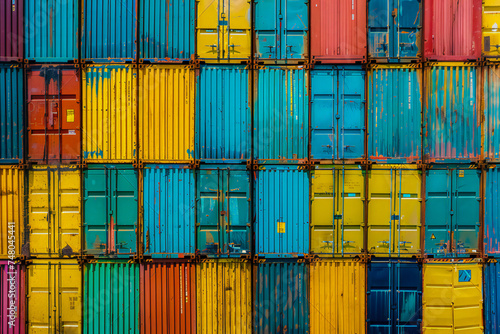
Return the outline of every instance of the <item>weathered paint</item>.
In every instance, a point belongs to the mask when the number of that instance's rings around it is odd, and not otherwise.
[[[140,276],[139,264],[133,263],[129,263],[125,260],[99,260],[84,265],[83,273],[84,289],[83,327],[84,333],[112,333],[116,334],[123,333],[139,333],[139,312],[140,296],[139,292]]]
[[[423,269],[423,314],[422,333],[460,333],[475,334],[483,333],[483,308],[482,279],[482,265],[478,263],[456,263],[453,260],[444,262],[436,262],[424,264]]]
[[[348,66],[315,66],[311,73],[311,101],[310,105],[311,121],[311,151],[310,158],[314,160],[319,159],[362,159],[365,155],[364,149],[365,129],[365,73],[360,66],[352,65]]]
[[[259,162],[297,162],[308,157],[309,106],[308,85],[308,72],[301,66],[290,66],[286,67],[274,66],[268,66],[255,71],[254,119],[253,150],[254,158]]]
[[[255,35],[255,57],[261,60],[287,60],[308,59],[308,39],[309,21],[308,14],[308,1],[302,0],[256,0],[254,4],[255,19],[254,23]]]
[[[311,55],[314,60],[324,63],[357,63],[366,62],[367,50],[367,7],[366,0],[311,0],[311,7],[310,11],[311,19]]]
[[[0,259],[6,259],[13,255],[17,258],[20,254],[23,241],[24,225],[24,205],[25,201],[24,190],[24,170],[16,168],[11,168],[15,166],[0,166]]]
[[[151,162],[191,162],[194,158],[195,132],[195,71],[188,66],[178,65],[171,66],[153,65],[141,65],[139,71],[139,105],[138,109],[139,147],[139,157],[142,161]]]
[[[425,69],[424,77],[426,90],[425,95],[425,109],[423,129],[424,143],[424,156],[425,162],[448,162],[453,163],[478,161],[481,157],[481,131],[482,119],[479,104],[479,98],[476,85],[476,75],[477,69],[474,65],[466,63],[434,63]]]
[[[244,161],[251,158],[251,144],[252,140],[250,94],[250,70],[244,65],[202,65],[198,79],[197,88],[196,158],[206,162],[219,163],[227,162]]]
[[[128,256],[136,254],[136,240],[138,213],[138,178],[137,173],[131,165],[89,165],[88,169],[84,170],[84,228],[85,238],[84,253],[92,255],[119,256]]]
[[[139,1],[140,11],[139,27],[140,35],[140,60],[144,60],[154,62],[176,62],[189,60],[195,53],[195,0],[171,1],[159,0]]]
[[[422,266],[415,261],[409,260],[384,260],[380,261],[372,261],[367,264],[367,327],[368,333],[420,333],[422,317]]]
[[[24,11],[24,1],[6,0],[0,0],[0,61],[16,61],[21,62],[23,58],[24,28],[23,24],[24,18],[23,19]]]
[[[14,264],[10,261],[4,260],[0,260],[0,306],[2,307],[2,311],[0,314],[0,332],[4,334],[24,334],[26,327],[26,318],[25,309],[26,305],[25,300],[26,296],[25,287],[25,266],[18,263]]]
[[[196,196],[197,214],[196,228],[197,238],[197,252],[210,256],[237,256],[250,254],[252,240],[251,221],[251,210],[252,206],[250,174],[245,165],[204,165],[197,172],[197,192]]]
[[[44,1],[36,0],[24,0],[24,44],[25,58],[32,61],[41,62],[75,62],[79,59],[78,50],[78,43],[79,39],[78,28],[78,20],[79,0],[48,0]]]
[[[368,100],[368,156],[370,160],[376,162],[409,163],[421,161],[422,96],[422,72],[419,65],[375,65],[370,68],[368,76],[369,95]]]
[[[495,260],[489,260],[484,266],[484,325],[485,333],[492,334],[500,332],[500,315],[499,310],[500,300],[500,264]]]
[[[83,114],[82,136],[83,146],[83,160],[90,162],[133,162],[136,156],[136,133],[137,129],[136,122],[136,70],[134,65],[87,65],[82,72]]]
[[[252,280],[251,265],[249,262],[237,260],[204,260],[203,262],[196,264],[196,285],[197,333],[201,334],[218,333],[251,333],[252,329]]]
[[[468,256],[479,253],[478,245],[480,222],[480,179],[481,171],[475,169],[451,168],[449,169],[431,169],[426,171],[425,224],[425,253],[437,256]]]
[[[492,256],[496,257],[500,255],[500,204],[500,169],[495,164],[486,170],[486,179],[484,199],[484,251],[486,255]]]
[[[310,206],[311,214],[310,234],[311,244],[311,253],[347,256],[352,255],[358,255],[363,252],[364,230],[365,171],[359,166],[338,166],[320,165],[311,171],[311,202]]]
[[[484,86],[478,89],[483,89],[483,99],[482,110],[484,119],[483,128],[484,144],[484,158],[489,162],[500,162],[500,65],[485,65],[482,70],[482,75],[484,82]]]
[[[360,261],[348,260],[323,260],[316,260],[309,266],[310,274],[310,281],[309,285],[310,293],[310,334],[317,334],[340,333],[359,334],[365,334],[365,310],[366,288],[365,284],[366,280],[366,265]]]
[[[22,163],[23,157],[23,139],[24,127],[23,112],[24,108],[23,87],[23,70],[21,66],[15,65],[0,64],[0,163],[7,163],[11,164],[18,163]]]
[[[255,248],[255,253],[260,256],[269,257],[285,257],[305,255],[309,253],[309,174],[307,170],[302,170],[297,166],[272,165],[263,167],[254,173],[255,183]]]
[[[457,61],[478,60],[481,56],[481,20],[482,0],[425,0],[424,5],[424,56],[426,60],[451,61]]]
[[[81,58],[84,60],[91,60],[95,62],[112,62],[135,61],[137,53],[137,0],[82,0],[82,13],[81,17],[82,23]]]
[[[482,56],[494,60],[500,58],[500,34],[498,30],[498,26],[500,23],[500,17],[499,4],[497,0],[483,0],[482,13]]]
[[[185,165],[145,165],[143,172],[143,209],[144,215],[142,237],[143,253],[155,257],[182,257],[186,255],[195,253],[195,179],[194,170],[190,169]]]

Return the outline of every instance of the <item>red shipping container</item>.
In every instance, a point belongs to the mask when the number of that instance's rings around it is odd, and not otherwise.
[[[81,153],[81,138],[80,133],[81,119],[80,96],[80,79],[78,66],[61,66],[43,65],[45,66],[30,67],[27,72],[27,82],[28,92],[27,96],[28,108],[28,160],[33,162],[54,163],[66,163],[79,162]]]
[[[481,38],[482,34],[481,30],[482,0],[425,0],[424,5],[425,10],[424,17],[424,56],[427,60],[450,61],[473,61],[478,60],[481,56]]]
[[[21,62],[23,57],[23,1],[4,0],[0,0],[0,61],[17,61]]]
[[[0,307],[2,308],[0,314],[0,333],[5,334],[25,334],[25,306],[26,302],[25,283],[25,267],[20,264],[11,265],[12,262],[5,260],[0,260]],[[12,302],[16,309],[12,308]],[[21,240],[16,240],[16,242],[21,242]],[[10,298],[11,295],[15,298]]]
[[[366,62],[367,56],[367,19],[366,15],[367,9],[366,0],[311,0],[311,55],[314,60],[324,63],[355,63]]]

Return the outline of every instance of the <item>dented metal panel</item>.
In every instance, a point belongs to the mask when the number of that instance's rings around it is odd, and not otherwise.
[[[12,168],[14,166],[0,166],[0,254],[0,258],[5,259],[13,255],[17,258],[21,253],[21,247],[23,243],[24,223],[24,172],[22,169]]]
[[[486,170],[486,179],[484,199],[484,251],[486,255],[495,257],[500,255],[500,204],[500,169],[496,165]]]
[[[2,308],[2,312],[0,314],[0,332],[6,334],[24,334],[26,331],[26,305],[25,300],[26,296],[25,285],[25,280],[26,276],[25,271],[25,265],[18,263],[14,264],[10,261],[4,260],[0,260],[0,304]]]
[[[0,163],[22,163],[23,159],[23,150],[24,124],[23,113],[24,107],[23,90],[23,70],[21,66],[15,65],[0,64]]]
[[[484,266],[484,325],[485,333],[491,334],[500,332],[500,314],[499,310],[500,300],[500,264],[495,260],[489,260]]]
[[[23,60],[24,28],[24,1],[6,0],[1,0],[0,5],[0,61],[15,61],[20,62]]]
[[[482,108],[483,108],[484,121],[483,125],[484,147],[483,151],[485,160],[489,162],[496,162],[500,161],[500,65],[487,65],[482,68],[482,73],[484,84],[482,88],[483,100]]]
[[[482,13],[482,55],[487,58],[494,60],[500,58],[500,32],[498,31],[498,27],[500,23],[500,3],[495,0],[483,0]]]

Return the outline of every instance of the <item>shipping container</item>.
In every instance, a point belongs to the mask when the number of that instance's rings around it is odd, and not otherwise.
[[[489,260],[484,266],[484,325],[485,333],[492,334],[500,332],[500,314],[499,310],[500,300],[500,264],[495,260]]]
[[[481,22],[482,0],[426,0],[424,3],[424,54],[425,60],[450,61],[477,61],[481,56]]]
[[[367,263],[367,327],[368,333],[420,333],[422,318],[422,266],[417,261],[409,260],[387,260],[375,261]]]
[[[247,161],[251,156],[251,145],[252,139],[250,75],[250,70],[244,65],[202,65],[200,71],[197,84],[196,145],[196,158],[204,162],[217,163]]]
[[[251,333],[252,329],[252,278],[251,265],[248,261],[232,260],[226,259],[222,260],[204,260],[203,262],[196,264],[196,296],[197,300],[196,305],[197,314],[196,318],[198,334],[221,333]]]
[[[82,24],[81,55],[82,61],[105,62],[118,62],[135,61],[137,54],[137,0],[82,0],[82,12],[81,16]]]
[[[326,159],[332,160],[347,159],[363,159],[365,155],[365,73],[360,66],[355,65],[339,66],[323,66],[319,65],[310,71],[311,79],[311,101],[310,105],[311,121],[311,151],[310,156],[311,160]]]
[[[310,334],[317,334],[340,333],[353,334],[365,334],[366,309],[365,306],[366,288],[365,284],[366,280],[366,265],[360,261],[348,260],[315,260],[310,266],[310,282],[309,287],[310,299],[309,303],[310,311]]]
[[[137,128],[136,123],[136,70],[135,65],[92,65],[85,67],[82,74],[83,110],[82,140],[83,144],[83,159],[88,162],[133,162],[136,157],[137,144],[136,139]]]
[[[27,266],[26,280],[27,280],[26,296],[27,310],[27,333],[82,333],[82,270],[79,266],[77,260],[69,260],[53,259],[51,260],[35,260]]]
[[[50,166],[34,165],[29,171],[28,219],[28,225],[26,229],[28,239],[23,250],[23,255],[41,258],[61,258],[65,256],[75,256],[80,254],[82,229],[81,218],[81,177],[80,170],[73,166]]]
[[[484,244],[483,243],[485,255],[496,257],[500,256],[500,204],[500,169],[496,164],[487,169],[485,173],[485,180],[484,209],[484,234],[483,238]]]
[[[84,333],[139,333],[140,275],[140,269],[139,264],[134,263],[130,263],[126,260],[98,260],[84,265],[83,282],[84,280],[84,292],[83,325]]]
[[[500,57],[500,35],[498,30],[498,26],[500,23],[500,17],[499,4],[497,0],[483,0],[482,13],[482,38],[483,36],[482,52],[482,56],[490,60],[498,60]]]
[[[197,25],[196,29],[197,47],[197,56],[203,60],[209,62],[245,62],[250,60],[251,54],[251,1],[247,0],[197,0]]]
[[[339,255],[343,256],[358,255],[364,252],[364,231],[365,227],[364,214],[365,190],[365,171],[359,166],[320,165],[311,170],[311,201],[310,205],[311,215],[310,237],[311,241],[311,253],[322,255]]]
[[[310,0],[311,7],[310,11],[311,19],[311,54],[313,61],[319,61],[322,63],[365,63],[367,55],[367,7],[366,0]]]
[[[414,257],[421,254],[421,210],[422,196],[421,192],[422,178],[422,172],[417,167],[405,165],[375,165],[368,173],[368,210],[367,235],[368,253],[379,256]]]
[[[0,166],[0,259],[10,258],[13,254],[17,258],[21,253],[21,247],[24,243],[24,208],[25,202],[24,179],[25,174],[23,169],[17,168],[17,166]]]
[[[68,163],[76,163],[80,161],[81,155],[81,110],[80,87],[80,76],[78,65],[60,66],[45,65],[29,67],[27,71],[27,97],[28,121],[28,161],[47,164]]]
[[[4,163],[13,164],[22,163],[23,159],[24,116],[23,115],[24,105],[23,90],[23,68],[19,65],[0,64],[0,163]]]
[[[130,165],[89,165],[87,169],[83,171],[84,183],[84,195],[83,199],[84,207],[83,213],[84,225],[84,253],[91,255],[120,256],[128,257],[136,254],[137,248],[138,208],[138,172]]]
[[[482,109],[484,119],[482,135],[484,136],[484,147],[483,151],[485,160],[488,162],[500,162],[500,130],[498,130],[500,127],[500,66],[488,64],[482,68],[482,85],[484,86],[478,89],[482,89],[483,98]]]
[[[481,171],[464,167],[454,167],[446,169],[432,169],[426,170],[425,225],[425,254],[437,256],[462,256],[479,255],[480,204],[480,185]]]
[[[254,23],[255,35],[255,56],[258,60],[285,61],[289,61],[306,60],[309,56],[309,47],[308,34],[309,26],[308,1],[286,0],[256,0],[254,4],[255,19]]]
[[[309,275],[308,268],[303,262],[289,259],[289,260],[272,261],[266,260],[253,265],[254,275],[254,333],[258,334],[271,333],[309,333],[309,326],[310,322],[309,315]]]
[[[481,134],[482,118],[479,105],[480,100],[479,92],[476,88],[477,78],[476,80],[477,69],[472,63],[432,63],[425,70],[424,77],[426,90],[425,95],[425,111],[423,124],[424,148],[424,158],[426,163],[435,162],[466,163],[481,160]]]
[[[190,60],[195,53],[195,0],[171,1],[159,0],[139,1],[140,11],[139,25],[140,37],[139,47],[140,51],[139,62],[143,61],[154,62],[178,62]]]
[[[308,73],[303,66],[291,66],[285,67],[275,66],[262,67],[255,72],[254,97],[254,117],[253,154],[258,163],[273,162],[288,163],[296,163],[308,159],[309,106],[308,79]]]
[[[377,61],[397,62],[414,61],[421,57],[421,33],[422,25],[421,20],[422,8],[422,0],[407,0],[403,1],[395,0],[368,0],[368,46],[369,44],[368,56]]]
[[[422,71],[420,65],[373,65],[368,73],[368,85],[369,89],[368,106],[368,156],[371,161],[385,163],[417,163],[421,161],[422,123]]]
[[[280,257],[303,256],[309,254],[309,174],[307,170],[303,170],[300,166],[270,165],[261,167],[258,171],[254,172],[255,184],[255,244],[255,253],[260,256],[272,258]]]
[[[244,165],[202,165],[200,170],[196,170],[197,176],[196,210],[197,214],[196,228],[197,240],[197,252],[204,255],[217,257],[250,255],[252,242],[251,217],[252,202],[250,173]]]
[[[195,187],[195,172],[186,165],[145,165],[143,171],[143,213],[142,250],[144,255],[155,257],[182,257],[195,254],[195,202],[196,198]]]
[[[195,71],[187,65],[170,66],[154,65],[140,65],[139,74],[139,118],[138,122],[139,134],[139,159],[148,162],[190,162],[194,160],[195,131]]]
[[[79,0],[24,0],[24,43],[25,59],[36,62],[78,62],[79,57],[78,53],[79,35],[78,20]],[[23,2],[18,0],[19,4]]]
[[[23,1],[7,0],[0,0],[0,61],[10,61],[23,62],[24,29],[24,5]]]
[[[449,260],[424,264],[423,269],[423,316],[422,333],[466,333],[468,334],[483,333],[484,328],[483,323],[482,264],[479,263]]]
[[[26,305],[25,300],[26,296],[25,287],[25,266],[19,263],[13,264],[13,262],[4,260],[0,260],[0,304],[2,308],[2,312],[0,314],[0,332],[4,334],[24,334],[25,332],[26,321],[25,310]]]
[[[180,261],[156,261],[150,262],[140,265],[140,332],[146,334],[166,333],[171,334],[179,333],[190,334],[196,334],[196,287],[195,264],[190,262]]]

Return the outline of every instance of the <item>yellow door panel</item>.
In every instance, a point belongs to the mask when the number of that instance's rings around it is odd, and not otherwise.
[[[340,209],[337,210],[343,218],[343,225],[344,229],[343,238],[343,243],[344,253],[360,253],[363,248],[364,205],[365,181],[363,171],[356,169],[337,170],[337,181],[336,188],[340,190],[337,192],[337,196],[342,196],[336,200],[339,202]],[[339,240],[337,250],[341,252],[342,239],[341,230],[342,219],[337,219],[336,222],[337,240]]]
[[[200,0],[198,3],[197,30],[197,52],[200,58],[217,58],[219,53],[219,45],[223,39],[222,33],[219,29],[219,22],[220,18],[219,11],[219,7],[221,0]]]
[[[333,221],[334,215],[334,169],[330,170],[318,170],[313,173],[312,180],[312,186],[311,191],[312,195],[311,210],[311,252],[316,253],[333,253],[334,239]]]
[[[58,201],[58,224],[57,228],[59,231],[58,251],[60,252],[63,248],[67,247],[66,249],[73,252],[79,252],[81,248],[80,244],[81,218],[81,204],[80,199],[81,191],[80,187],[81,183],[81,179],[80,172],[76,170],[74,171],[61,171],[59,175],[59,187],[58,192],[59,196]]]
[[[82,328],[81,319],[81,305],[82,301],[81,286],[81,271],[78,265],[62,265],[59,273],[58,290],[59,294],[58,307],[58,315],[60,318],[60,325],[63,333],[80,333]]]
[[[483,14],[482,18],[483,32],[483,52],[485,56],[500,57],[500,32],[499,28],[500,24],[500,3],[496,0],[483,0]],[[488,49],[488,44],[489,46],[489,52]]]
[[[372,170],[369,175],[368,223],[368,251],[371,253],[379,253],[388,254],[391,250],[392,243],[391,236],[391,217],[394,207],[392,201],[394,195],[393,190],[393,175],[391,170]]]
[[[250,57],[251,51],[251,42],[250,1],[246,0],[241,0],[233,1],[225,0],[226,4],[230,2],[230,18],[229,22],[230,24],[227,31],[229,36],[228,54],[230,58],[246,58]]]
[[[421,174],[415,170],[398,170],[396,173],[396,185],[395,183],[397,197],[395,197],[395,201],[396,213],[399,217],[399,233],[396,229],[395,245],[399,245],[399,250],[401,255],[406,254],[414,254],[420,252],[421,200]],[[394,252],[399,252],[396,246]]]
[[[36,169],[29,172],[29,230],[30,252],[31,254],[36,255],[48,254],[52,251],[51,246],[51,240],[54,236],[51,228],[54,218],[52,207],[50,207],[49,196],[52,189],[49,189],[49,169]]]

